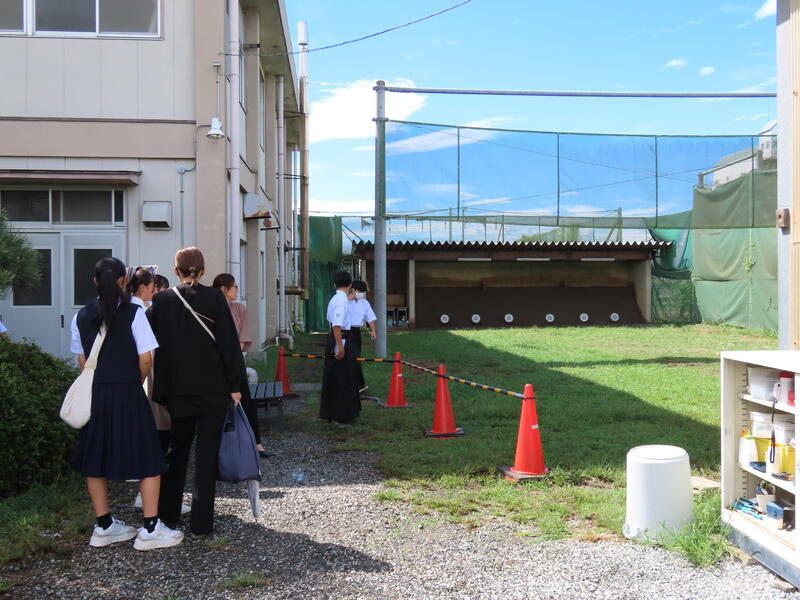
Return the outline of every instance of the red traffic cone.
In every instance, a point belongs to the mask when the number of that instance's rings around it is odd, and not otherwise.
[[[434,424],[433,428],[425,433],[426,437],[431,437],[440,438],[461,436],[465,434],[463,428],[455,426],[453,413],[444,366],[440,364],[438,368],[437,387],[434,416]]]
[[[400,352],[395,352],[394,361],[390,383],[387,402],[379,404],[383,407],[410,407],[405,398],[404,389],[404,382]]]
[[[292,394],[285,357],[285,351],[282,345],[279,349],[278,359],[275,378],[276,381],[282,383],[282,390],[284,395]]]
[[[506,479],[513,482],[517,482],[546,475],[550,471],[545,467],[535,402],[534,390],[532,384],[526,384],[524,390],[518,434],[514,466],[510,468],[500,468]]]

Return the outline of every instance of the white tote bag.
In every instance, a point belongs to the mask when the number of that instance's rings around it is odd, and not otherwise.
[[[70,426],[76,429],[80,429],[89,421],[91,414],[92,392],[93,380],[99,353],[105,339],[106,330],[103,326],[95,339],[83,370],[72,384],[66,394],[60,410],[60,418]]]

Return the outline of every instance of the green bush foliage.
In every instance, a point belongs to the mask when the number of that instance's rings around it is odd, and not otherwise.
[[[51,484],[69,469],[76,433],[59,419],[59,411],[64,395],[77,374],[76,370],[33,344],[12,342],[0,336],[0,445],[3,449],[0,464],[0,499],[20,493],[37,484]]]
[[[33,249],[28,238],[14,231],[8,224],[5,214],[0,211],[0,298],[4,297],[12,285],[23,289],[38,282],[40,275],[37,251]]]

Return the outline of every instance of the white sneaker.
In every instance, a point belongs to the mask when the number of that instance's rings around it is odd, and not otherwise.
[[[129,540],[137,536],[137,532],[135,528],[127,525],[122,521],[112,518],[112,523],[106,530],[96,524],[88,545],[95,547],[103,547],[115,543]]]
[[[188,505],[182,504],[180,513],[182,516],[185,515],[189,514],[192,510],[190,505]]]
[[[159,548],[171,547],[181,543],[184,537],[183,532],[171,529],[158,520],[155,528],[152,533],[147,531],[144,527],[139,528],[134,545],[135,549],[144,551]]]

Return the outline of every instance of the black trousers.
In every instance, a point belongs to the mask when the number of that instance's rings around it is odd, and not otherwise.
[[[172,420],[170,447],[165,457],[167,468],[161,479],[159,503],[159,516],[165,523],[177,523],[180,518],[180,512],[191,446],[196,437],[194,481],[190,525],[191,532],[199,535],[210,534],[213,529],[213,519],[217,474],[217,461],[220,439],[225,418],[230,402],[229,397],[214,396],[210,397],[190,397],[170,398],[169,404]]]
[[[348,343],[353,351],[355,358],[360,358],[362,351],[362,337],[360,328],[351,328],[349,332]],[[361,362],[356,361],[355,366],[356,381],[360,390],[366,386]]]

